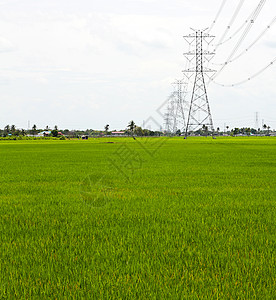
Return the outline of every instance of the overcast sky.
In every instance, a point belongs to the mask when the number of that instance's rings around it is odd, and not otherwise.
[[[124,129],[132,118],[138,126],[150,117],[154,118],[158,124],[163,125],[163,121],[157,111],[160,106],[166,106],[165,101],[173,90],[172,82],[183,77],[186,61],[183,54],[188,48],[182,36],[191,33],[190,27],[198,29],[210,27],[223,0],[44,0],[0,0],[0,94],[1,100],[0,127],[13,124],[20,128],[27,128],[29,120],[31,125],[35,124],[40,128],[57,125],[63,129],[103,129],[106,124],[110,124],[110,129]],[[272,128],[276,128],[276,61],[275,64],[257,77],[244,84],[233,87],[223,87],[213,83],[208,85],[208,94],[215,127],[234,126],[255,126],[255,113],[259,112],[259,128],[262,124],[262,120]],[[211,31],[217,37],[213,44],[218,43],[225,32],[225,40],[230,37],[244,24],[243,28],[232,39],[217,48],[217,53],[209,67],[220,69],[219,64],[227,60],[247,26],[245,22],[261,0],[228,0]],[[219,83],[230,84],[241,81],[251,76],[270,63],[276,56],[276,21],[260,40],[241,57],[225,67],[215,80]],[[234,58],[249,47],[267,27],[276,15],[276,0],[267,0],[251,29],[236,52]],[[244,2],[231,28],[226,32],[238,4]]]

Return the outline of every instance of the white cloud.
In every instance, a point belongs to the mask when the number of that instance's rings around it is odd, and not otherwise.
[[[14,44],[9,40],[5,38],[0,36],[0,53],[6,52],[10,52],[15,50],[16,48]]]

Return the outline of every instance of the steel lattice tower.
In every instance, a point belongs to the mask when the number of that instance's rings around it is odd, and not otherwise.
[[[173,132],[176,132],[177,130],[184,131],[186,126],[185,115],[184,111],[185,107],[184,82],[181,80],[177,80],[172,84],[176,86],[176,90],[174,92],[175,104],[174,121],[173,128]]]
[[[179,130],[182,132],[184,132],[186,128],[185,114],[184,110],[188,111],[188,104],[185,100],[185,85],[183,80],[176,80],[172,85],[174,86],[174,90],[168,99],[167,106],[167,111],[165,114],[165,128],[168,133],[170,133],[174,134]]]
[[[171,101],[172,96],[170,96],[167,101],[167,106],[165,114],[164,113],[165,130],[167,134],[171,134],[173,131],[173,117],[172,113],[174,109],[173,104],[174,104],[172,100]]]
[[[184,55],[192,56],[195,61],[195,68],[186,70],[183,72],[190,72],[195,73],[195,76],[192,94],[189,111],[186,127],[185,134],[186,139],[189,133],[200,129],[207,130],[205,131],[211,130],[213,136],[214,128],[208,99],[204,76],[208,72],[214,72],[214,71],[204,67],[204,63],[211,60],[214,54],[207,51],[203,50],[203,44],[209,45],[213,41],[214,37],[203,32],[207,29],[203,30],[195,30],[194,29],[195,33],[183,37],[188,42],[190,46],[193,45],[195,46],[195,51],[190,51]],[[192,60],[187,57],[190,62]],[[185,76],[189,77],[188,75]]]

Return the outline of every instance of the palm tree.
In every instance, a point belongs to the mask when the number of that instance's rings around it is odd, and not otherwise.
[[[208,126],[207,126],[204,124],[203,123],[202,129],[206,136],[207,138],[208,132]]]
[[[251,131],[251,129],[249,127],[245,129],[246,134],[249,136]]]
[[[239,128],[235,128],[233,132],[233,133],[235,137],[239,132],[240,131]]]
[[[10,126],[8,125],[6,125],[4,129],[4,130],[7,134],[10,133]]]
[[[15,135],[15,131],[16,131],[15,125],[11,125],[11,131],[12,135]]]
[[[131,121],[130,121],[127,127],[128,127],[130,132],[131,132],[131,136],[132,136],[134,140],[136,138],[133,136],[135,128],[136,128],[136,126],[133,120]]]
[[[264,124],[263,124],[262,128],[263,126],[263,131],[264,131],[266,130],[267,126],[268,125]],[[264,132],[262,132],[264,133],[266,132]]]
[[[35,135],[37,130],[37,126],[34,124],[32,128],[32,134]]]
[[[105,125],[105,126],[104,128],[107,135],[109,128],[109,124]]]

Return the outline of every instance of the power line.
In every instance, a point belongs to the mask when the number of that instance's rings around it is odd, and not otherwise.
[[[216,50],[219,46],[220,45],[221,45],[225,38],[228,32],[233,24],[241,9],[242,5],[243,5],[245,0],[240,0],[238,5],[229,23],[229,24],[226,29],[215,48],[214,51],[216,51]]]
[[[213,28],[217,21],[217,20],[219,17],[225,5],[227,0],[223,0],[221,5],[218,11],[214,20],[209,28],[208,32],[210,32]]]
[[[276,15],[271,22],[266,27],[253,43],[252,43],[244,50],[238,55],[229,61],[228,63],[231,63],[235,61],[243,55],[245,54],[259,41],[272,26],[276,21]],[[212,63],[213,65],[217,65],[221,66],[225,64],[226,63]]]
[[[218,85],[225,87],[232,87],[240,85],[245,83],[253,79],[258,76],[262,73],[267,69],[273,65],[276,61],[276,56],[270,63],[256,73],[251,76],[248,78],[239,82],[238,82],[231,84],[225,84],[219,83],[213,80],[215,79],[212,78],[210,79],[212,82]]]
[[[245,21],[231,36],[225,40],[220,42],[220,43],[212,45],[216,47],[224,44],[231,40],[243,29],[245,25],[249,23],[251,21],[255,11],[255,8],[254,10],[248,17]]]
[[[250,31],[255,21],[259,15],[266,1],[267,0],[261,0],[258,5],[254,12],[253,16],[250,22],[246,27],[238,42],[237,43],[226,61],[224,64],[217,73],[212,76],[210,80],[211,80],[217,77],[223,70],[227,65],[229,62],[233,57],[248,34]]]

